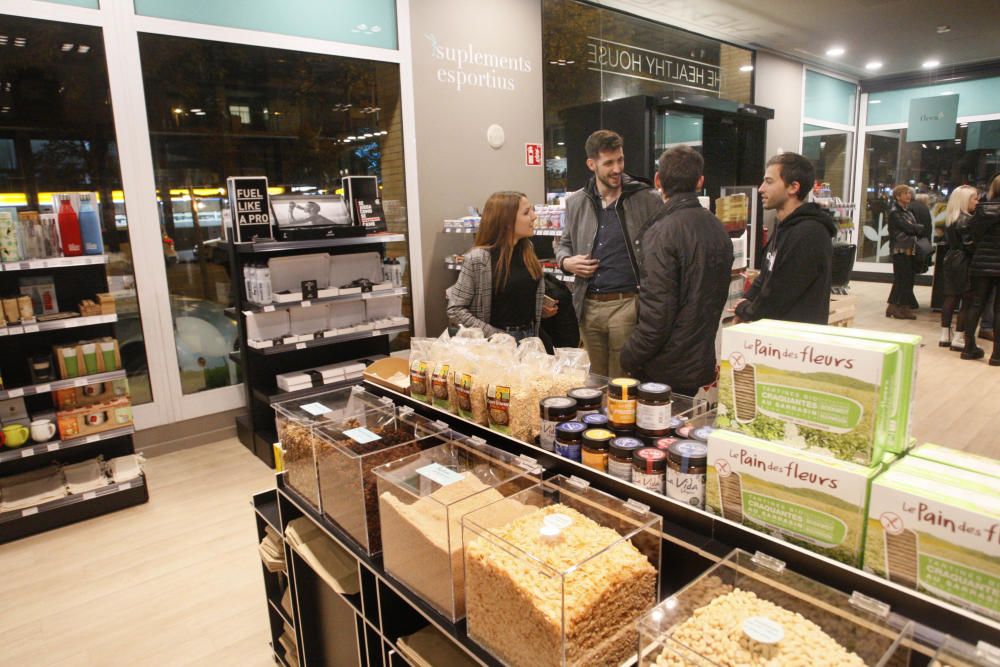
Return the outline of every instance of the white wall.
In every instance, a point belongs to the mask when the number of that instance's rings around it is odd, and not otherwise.
[[[462,217],[470,205],[481,208],[490,194],[498,190],[520,190],[535,203],[544,203],[544,178],[542,167],[525,167],[525,142],[543,143],[543,125],[541,42],[541,9],[538,0],[410,0],[411,33],[421,239],[427,336],[436,336],[446,327],[445,289],[454,283],[458,273],[445,269],[444,258],[452,253],[462,253],[472,245],[473,235],[442,233],[443,219]],[[493,123],[503,127],[507,140],[501,149],[493,149],[486,143],[487,128]],[[461,52],[480,62],[455,62]],[[503,58],[489,66],[484,62],[495,57]],[[471,76],[474,83],[460,83]]]
[[[802,118],[803,82],[803,63],[762,51],[758,51],[755,66],[755,104],[774,109],[775,117],[767,123],[767,136],[766,153],[768,157],[782,151],[799,152],[799,147]]]

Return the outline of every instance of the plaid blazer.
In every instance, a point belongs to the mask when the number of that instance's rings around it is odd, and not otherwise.
[[[450,324],[481,328],[487,338],[501,330],[490,325],[492,294],[492,263],[489,249],[475,246],[465,254],[463,264],[456,283],[446,291],[448,303],[447,313]],[[540,280],[536,291],[534,327],[535,335],[539,334],[544,293],[544,280]]]

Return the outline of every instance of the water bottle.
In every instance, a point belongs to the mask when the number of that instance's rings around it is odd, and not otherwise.
[[[101,229],[98,216],[91,203],[89,194],[82,194],[81,199],[79,218],[79,224],[82,237],[83,247],[83,253],[87,255],[100,255],[104,253],[104,249]]]
[[[63,255],[68,257],[82,255],[83,251],[80,226],[78,217],[71,204],[69,196],[63,195],[60,199],[60,208],[57,217],[61,244]]]

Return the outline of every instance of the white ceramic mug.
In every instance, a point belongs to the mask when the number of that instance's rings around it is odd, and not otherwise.
[[[56,427],[50,419],[39,419],[31,422],[30,427],[31,438],[38,443],[42,443],[51,439],[54,435],[56,431]]]

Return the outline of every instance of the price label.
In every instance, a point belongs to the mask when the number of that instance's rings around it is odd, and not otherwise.
[[[305,349],[307,346],[305,342],[301,342],[294,345],[297,350]]]
[[[51,443],[46,446],[46,451],[51,452],[56,451],[60,449],[60,443]]]
[[[27,334],[30,333],[35,333],[39,331],[39,326],[36,324],[24,324],[23,327],[23,332]]]
[[[35,393],[41,394],[51,392],[51,384],[40,384],[40,385],[36,385],[35,389]]]
[[[417,469],[416,472],[420,475],[442,486],[446,486],[463,480],[463,475],[435,462]]]
[[[32,263],[30,262],[21,262],[20,265],[20,269],[23,270],[28,270],[32,268]],[[46,263],[42,262],[40,264],[40,268],[45,268],[45,264]]]
[[[96,493],[92,491],[89,491],[82,494],[82,499],[85,501],[91,500],[95,498],[96,498]]]
[[[8,329],[8,327],[4,326],[0,328],[0,336],[6,336],[9,334]]]
[[[382,332],[378,329],[373,329],[372,332],[372,336],[378,336],[382,334]]]
[[[78,387],[85,386],[89,384],[89,380],[86,378],[78,378],[74,380],[73,386]]]
[[[99,441],[101,438],[101,436],[97,434],[86,436],[83,440],[84,444],[88,444]]]
[[[17,398],[23,396],[24,392],[22,388],[16,388],[8,390],[8,398]]]
[[[305,411],[314,416],[319,416],[331,412],[332,410],[323,404],[318,402],[308,403],[300,407]]]
[[[38,513],[38,507],[31,507],[23,510],[21,514],[23,518],[24,517],[30,516]]]
[[[20,450],[20,456],[23,458],[27,458],[31,456],[35,453],[33,449],[29,448],[25,448],[25,449]]]
[[[130,482],[126,482],[119,485],[119,489],[120,491],[124,491],[128,490],[132,488],[132,483]]]
[[[263,307],[263,312],[267,313],[270,312],[274,312],[275,310],[275,306],[273,305],[268,305]]]
[[[310,300],[305,300],[300,303],[301,308],[307,308],[312,306],[310,305],[312,305]]]
[[[347,430],[342,433],[360,444],[365,444],[380,439],[380,436],[363,427],[359,427]]]

